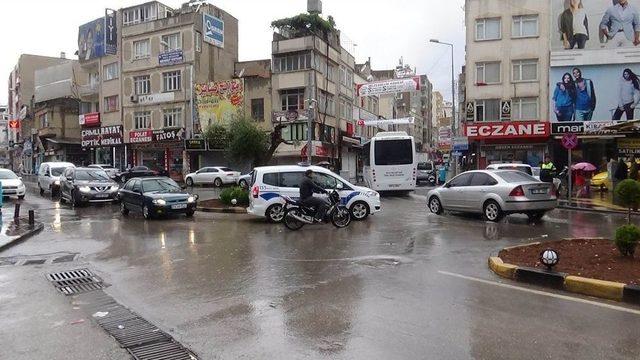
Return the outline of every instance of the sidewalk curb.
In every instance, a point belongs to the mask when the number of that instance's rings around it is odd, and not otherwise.
[[[245,208],[233,207],[226,208],[208,207],[197,207],[197,211],[213,213],[224,213],[243,214],[247,214],[247,210]]]
[[[521,267],[511,264],[504,263],[501,258],[492,256],[488,260],[488,264],[490,269],[499,276],[517,281],[547,287],[590,296],[628,303],[636,305],[640,305],[640,286],[601,280],[570,275],[563,273],[525,267]]]
[[[559,205],[555,208],[559,209],[568,210],[579,211],[590,212],[608,214],[612,214],[627,215],[627,212],[623,211],[615,210],[593,209],[588,208],[571,206],[563,205]],[[632,212],[631,215],[634,216],[640,216],[640,214],[636,212]]]
[[[44,229],[44,224],[40,222],[36,222],[36,223],[33,228],[26,232],[18,236],[12,240],[7,243],[0,245],[0,252],[5,250],[35,235]]]

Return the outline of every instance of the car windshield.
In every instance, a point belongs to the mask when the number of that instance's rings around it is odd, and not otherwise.
[[[0,171],[0,179],[17,179],[18,177],[16,174],[11,171]]]
[[[517,171],[505,171],[503,172],[498,172],[497,175],[505,181],[509,183],[530,182],[537,182],[538,180],[527,174],[523,172]]]
[[[172,180],[167,178],[168,179],[154,179],[144,180],[142,184],[143,184],[143,192],[170,192],[181,191],[180,186],[176,182]]]
[[[534,168],[532,168],[533,172],[533,174],[531,175],[536,176],[540,176],[540,168],[538,167]]]
[[[133,167],[132,170],[137,171],[145,171],[150,170],[146,167],[144,166],[135,166],[137,167]]]
[[[221,168],[219,169],[226,172],[233,172],[233,170],[229,168],[225,167],[223,167]]]
[[[52,167],[50,171],[52,176],[59,176],[63,173],[66,168],[67,167],[54,167],[53,169]]]
[[[418,170],[432,170],[432,168],[431,163],[423,162],[417,164],[419,165],[417,166]]]
[[[76,170],[76,180],[89,181],[94,181],[109,180],[109,176],[107,174],[104,170],[95,169],[95,170],[91,169],[93,170]]]

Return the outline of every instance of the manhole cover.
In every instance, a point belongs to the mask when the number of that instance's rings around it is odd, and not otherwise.
[[[47,274],[47,279],[52,282],[55,287],[62,293],[66,295],[72,295],[86,292],[100,289],[104,287],[104,281],[87,269],[77,269],[68,271]]]

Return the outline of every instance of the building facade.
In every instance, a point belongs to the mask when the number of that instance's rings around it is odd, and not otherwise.
[[[472,167],[484,168],[491,163],[502,162],[521,162],[537,166],[548,149],[549,132],[548,111],[549,46],[550,16],[550,1],[525,0],[514,2],[495,0],[466,0],[465,5],[466,45],[465,93],[465,133],[471,144],[468,154],[476,154]],[[505,122],[510,123],[508,133],[495,130],[505,126]]]

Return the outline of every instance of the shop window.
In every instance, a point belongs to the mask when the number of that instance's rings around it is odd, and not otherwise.
[[[172,71],[163,73],[163,91],[166,92],[179,91],[181,88],[181,71]]]
[[[264,121],[264,115],[265,117],[264,110],[264,100],[263,98],[260,98],[256,99],[251,99],[251,113],[252,119],[256,120],[257,121]]]
[[[538,111],[538,97],[532,97],[530,98],[520,98],[512,99],[512,116],[514,120],[539,120]]]
[[[483,40],[495,40],[501,38],[501,18],[485,18],[481,19],[476,19],[476,40],[480,41]]]
[[[164,127],[166,128],[181,127],[182,117],[182,108],[174,108],[172,109],[167,109],[163,110],[163,119]]]
[[[134,128],[137,129],[147,129],[151,128],[151,112],[149,111],[142,111],[140,112],[135,112],[134,115]]]
[[[150,76],[148,75],[145,75],[141,76],[135,76],[134,79],[134,93],[137,95],[142,95],[149,94],[151,89]]]
[[[104,111],[107,112],[117,111],[118,109],[118,97],[119,96],[115,95],[113,96],[105,97],[104,100]]]
[[[500,99],[488,99],[486,100],[476,100],[476,121],[500,121]]]

